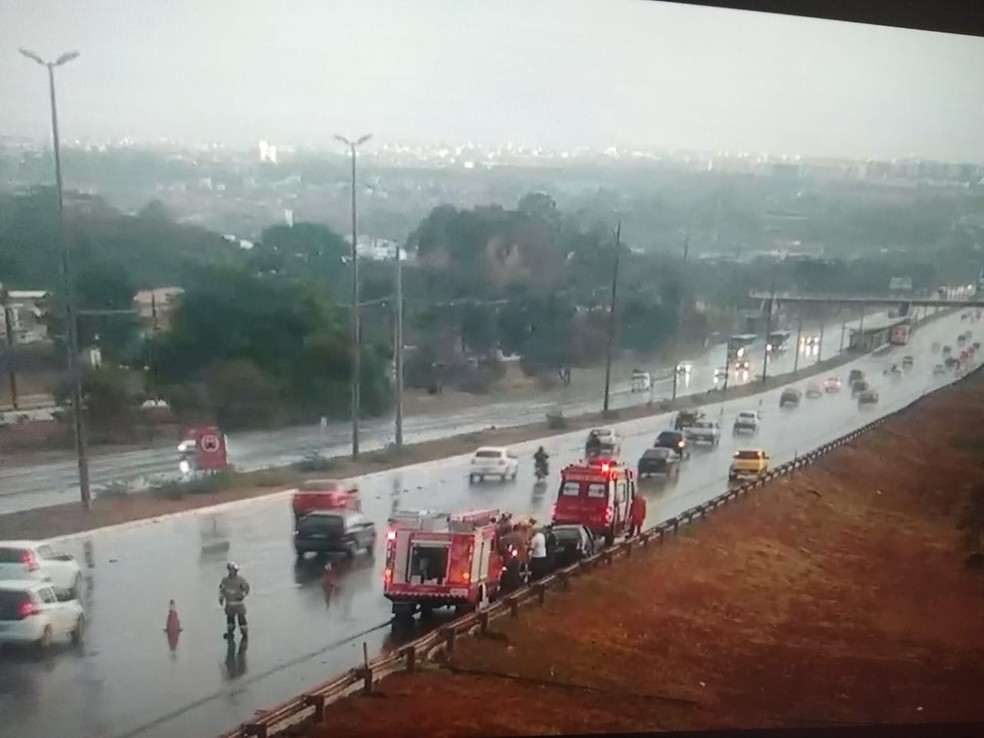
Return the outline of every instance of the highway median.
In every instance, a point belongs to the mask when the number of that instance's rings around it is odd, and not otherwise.
[[[507,428],[497,428],[388,449],[363,453],[358,461],[345,457],[314,457],[291,466],[244,473],[227,472],[214,482],[165,482],[147,485],[139,490],[126,489],[126,485],[115,485],[96,497],[89,512],[74,502],[0,515],[0,537],[53,538],[138,521],[191,512],[205,512],[211,507],[274,494],[305,479],[321,477],[352,478],[396,468],[470,453],[480,445],[506,446],[590,428],[599,424],[643,419],[688,407],[698,406],[759,394],[791,382],[830,372],[857,358],[857,354],[844,353],[794,372],[779,374],[722,390],[718,389],[694,395],[682,395],[676,399],[636,405],[605,414],[600,412],[564,418],[559,425],[545,416],[543,422]]]

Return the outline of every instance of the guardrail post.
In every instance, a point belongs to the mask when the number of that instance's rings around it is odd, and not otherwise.
[[[557,571],[557,577],[561,584],[562,589],[569,590],[570,586],[570,580],[569,573],[565,571]]]
[[[414,673],[416,669],[416,649],[412,646],[408,646],[403,649],[403,653],[406,663],[406,669],[408,673]]]
[[[543,583],[537,583],[535,586],[535,591],[537,596],[538,604],[541,606],[543,606],[545,602],[545,596],[546,588]]]
[[[519,603],[516,597],[511,597],[507,599],[507,603],[509,608],[511,617],[518,618],[519,614]]]
[[[630,558],[634,547],[634,539],[629,539],[625,546],[625,553],[627,558]]]
[[[648,547],[652,536],[648,533],[641,533],[640,538],[643,548]]]
[[[305,704],[314,707],[313,719],[315,723],[319,724],[324,722],[325,714],[326,699],[324,695],[312,694],[306,694],[304,697]]]
[[[363,695],[369,695],[372,693],[373,677],[373,671],[371,666],[365,666],[360,669],[362,673],[363,681]]]
[[[456,633],[453,627],[446,626],[441,629],[442,638],[444,638],[448,655],[453,654]]]
[[[260,723],[249,723],[244,726],[244,731],[247,736],[251,736],[253,738],[268,738],[268,726],[264,723]]]
[[[490,620],[488,610],[484,610],[479,613],[479,631],[481,635],[485,635],[488,631]]]

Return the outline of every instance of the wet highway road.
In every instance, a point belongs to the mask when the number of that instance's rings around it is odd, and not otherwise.
[[[545,401],[516,401],[495,403],[450,414],[408,416],[405,422],[405,440],[410,444],[497,427],[507,427],[542,421],[547,411],[559,404],[569,416],[600,411],[603,389],[599,387],[596,391],[568,398],[555,397]],[[243,472],[290,464],[313,452],[334,456],[349,454],[351,431],[347,423],[333,424],[326,433],[318,427],[234,434],[229,438],[229,461]],[[71,459],[31,465],[14,465],[9,460],[0,460],[0,514],[74,501],[78,498],[77,468]],[[162,448],[131,451],[94,456],[89,462],[94,490],[111,482],[171,476],[177,474],[177,456],[173,446]],[[710,348],[694,358],[693,386],[679,383],[678,394],[705,391],[712,386],[713,369],[725,364],[725,348],[723,344]],[[365,422],[362,428],[362,448],[367,451],[383,448],[392,441],[393,419],[377,418]],[[630,382],[614,381],[611,405],[615,409],[645,403],[650,394],[630,392]],[[839,351],[841,339],[841,323],[825,324],[822,356],[830,358]],[[790,351],[770,361],[770,374],[789,372],[794,364],[794,352]],[[749,380],[760,374],[764,343],[760,342],[749,350],[753,370]],[[670,397],[672,390],[672,378],[654,382],[652,396],[656,399]],[[816,351],[801,355],[800,365],[805,366],[816,358]],[[810,331],[804,331],[819,334],[819,326]]]
[[[0,714],[11,733],[26,738],[210,735],[220,733],[249,718],[255,709],[271,706],[360,662],[363,639],[373,655],[383,646],[389,628],[380,627],[389,620],[389,604],[381,595],[382,556],[363,560],[345,575],[329,603],[324,601],[316,566],[295,568],[288,496],[279,495],[230,506],[215,514],[188,516],[122,530],[88,533],[60,546],[89,563],[86,597],[90,626],[84,650],[66,646],[43,660],[21,651],[0,653]],[[877,409],[859,410],[847,392],[804,402],[797,410],[778,410],[778,389],[760,396],[764,419],[758,439],[735,441],[728,432],[736,411],[759,407],[759,396],[707,407],[709,415],[720,414],[725,433],[718,450],[696,452],[685,464],[678,484],[664,488],[646,483],[651,525],[723,491],[731,453],[739,444],[766,447],[776,465],[907,403],[950,378],[932,379],[931,341],[951,342],[962,326],[957,315],[915,331],[910,346],[880,358],[868,357],[853,363],[866,370],[882,396]],[[467,485],[464,456],[372,475],[361,480],[366,513],[382,526],[394,507],[457,510],[490,505],[547,519],[557,486],[551,483],[543,493],[534,492],[531,461],[523,465],[517,482]],[[215,597],[226,559],[236,560],[254,588],[248,604],[252,637],[247,653],[227,655],[222,614]],[[626,437],[625,458],[632,463],[671,420],[666,415],[618,424]],[[554,482],[561,466],[580,457],[584,433],[578,432],[547,440]],[[175,598],[184,628],[176,653],[170,654],[163,631],[168,600]],[[905,352],[917,355],[915,368],[901,380],[881,376],[882,369]],[[523,459],[531,456],[537,442],[515,446]],[[845,379],[849,366],[835,372]]]

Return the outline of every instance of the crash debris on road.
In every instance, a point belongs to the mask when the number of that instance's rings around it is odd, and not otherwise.
[[[967,565],[955,523],[969,498],[984,491],[984,431],[979,420],[984,409],[984,379],[974,378],[926,399],[880,428],[796,475],[777,480],[649,552],[573,580],[569,592],[547,598],[544,605],[492,623],[489,637],[458,639],[448,667],[392,676],[381,681],[372,696],[351,696],[328,707],[325,724],[309,730],[307,737],[408,735],[457,736],[703,729],[845,723],[898,723],[984,720],[984,631],[979,627],[984,577]]]

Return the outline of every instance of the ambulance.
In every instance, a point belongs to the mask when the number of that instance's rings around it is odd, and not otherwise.
[[[601,459],[594,461],[582,461],[568,466],[561,471],[561,484],[552,514],[553,523],[559,525],[584,525],[596,536],[603,538],[606,545],[611,545],[617,537],[628,531],[630,506],[636,493],[636,473],[616,459]]]
[[[426,616],[438,607],[454,607],[458,614],[475,610],[496,597],[499,592],[503,569],[502,558],[497,549],[499,510],[483,509],[453,515],[435,511],[400,511],[391,517],[386,535],[386,560],[384,574],[384,596],[391,601],[393,615],[399,619],[411,618],[419,611]]]

